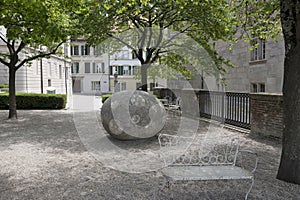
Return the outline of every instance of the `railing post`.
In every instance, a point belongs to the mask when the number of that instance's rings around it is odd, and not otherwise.
[[[224,113],[225,105],[225,94],[223,91],[221,94],[221,102],[222,100],[221,105],[221,120],[222,124],[225,124],[225,111]]]

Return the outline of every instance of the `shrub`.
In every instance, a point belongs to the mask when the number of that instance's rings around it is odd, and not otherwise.
[[[65,108],[66,102],[66,95],[62,94],[35,94],[31,93],[27,94],[22,93],[18,93],[17,95],[16,93],[16,99],[17,109],[60,109]],[[0,109],[8,109],[8,94],[6,93],[2,93],[4,94],[0,94]]]
[[[103,103],[113,94],[104,94],[106,95],[102,95],[102,103]]]
[[[1,83],[0,88],[9,88],[8,84],[2,84]]]

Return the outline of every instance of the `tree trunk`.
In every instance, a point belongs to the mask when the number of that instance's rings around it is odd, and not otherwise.
[[[148,66],[149,65],[145,64],[141,66],[141,76],[142,90],[146,92],[147,92],[148,87],[147,86],[147,72]]]
[[[300,61],[300,45],[297,45],[296,49],[288,55],[285,59],[285,63],[283,93],[283,101],[284,123],[283,135],[282,146],[282,152],[280,165],[277,176],[278,179],[293,183],[300,184],[300,119],[300,69],[299,65]]]
[[[10,66],[9,69],[9,115],[8,119],[17,118],[16,100],[16,96],[15,81],[16,71],[14,66]]]
[[[284,78],[283,89],[283,107],[284,123],[282,145],[282,151],[280,164],[277,176],[278,179],[288,182],[300,184],[300,112],[300,65],[299,67],[300,59],[300,15],[299,11],[300,5],[299,1],[285,0],[287,1],[281,0],[281,19],[284,36],[285,44]]]

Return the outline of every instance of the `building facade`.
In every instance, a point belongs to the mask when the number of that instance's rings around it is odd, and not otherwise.
[[[140,80],[137,79],[136,76],[140,67],[140,62],[135,56],[128,48],[124,47],[119,51],[110,56],[110,64],[109,68],[110,82],[110,91],[117,91],[130,90],[130,91],[134,90],[140,86]]]
[[[24,64],[16,73],[16,91],[23,93],[52,93],[65,94],[72,95],[71,84],[71,59],[66,59],[62,56],[56,55],[52,55],[48,58],[42,58],[31,61],[31,63]],[[0,64],[0,84],[9,84],[9,70],[7,66]],[[4,43],[0,43],[0,51],[4,52],[8,51]],[[30,51],[33,55],[37,50],[30,48],[25,49],[27,55]],[[62,51],[67,50],[68,48],[68,44],[64,44],[62,47]],[[20,58],[24,57],[21,51]]]
[[[109,92],[110,85],[109,78],[109,72],[108,68],[109,64],[109,58],[108,54],[98,55],[96,52],[94,47],[87,45],[85,38],[79,38],[76,40],[72,41],[70,48],[71,55],[72,61],[72,75],[73,91],[74,93],[91,94],[98,94],[105,93]]]
[[[254,93],[258,92],[277,93],[281,93],[282,91],[283,80],[284,60],[284,41],[282,40],[276,42],[272,40],[266,40],[256,39],[253,44],[249,44],[242,41],[240,41],[236,44],[232,50],[228,50],[228,45],[222,42],[216,43],[215,47],[218,52],[222,55],[231,60],[231,62],[237,67],[233,68],[225,68],[229,71],[223,76],[226,78],[226,84],[225,91],[244,92],[250,92]],[[251,45],[253,45],[252,49]]]
[[[73,41],[70,47],[72,62],[72,73],[73,93],[92,94],[112,93],[114,92],[127,90],[132,91],[137,89],[141,84],[141,82],[137,75],[139,73],[141,65],[139,60],[135,56],[128,48],[124,47],[110,55],[106,53],[99,55],[96,48],[91,46],[88,46],[84,38],[79,38]],[[153,79],[149,79],[149,89],[154,86]],[[163,82],[161,79],[157,78],[156,81]]]

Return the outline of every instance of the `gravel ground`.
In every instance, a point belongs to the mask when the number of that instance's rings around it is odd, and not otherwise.
[[[106,140],[123,150],[125,154],[116,155],[115,148],[111,151],[102,152],[93,145],[87,145],[89,141],[99,142],[91,134],[96,131],[104,131],[100,125],[97,130],[90,123],[99,123],[99,113],[89,111],[78,114],[63,110],[57,111],[24,111],[20,110],[18,120],[7,120],[8,111],[0,111],[0,199],[6,200],[11,199],[126,199],[200,199],[243,199],[250,185],[250,181],[215,181],[183,182],[173,185],[170,190],[158,191],[164,181],[159,169],[139,172],[138,168],[150,165],[155,166],[150,169],[156,169],[154,158],[159,147],[156,137],[146,141],[122,142],[110,138]],[[300,186],[280,181],[275,178],[279,163],[281,148],[280,141],[231,131],[205,122],[199,121],[198,134],[229,134],[240,135],[242,140],[241,147],[246,149],[255,150],[259,156],[259,162],[255,177],[255,183],[248,199],[300,199]],[[163,133],[173,133],[178,127],[179,121],[178,117],[169,117]],[[245,167],[251,167],[254,161],[249,158],[245,160]],[[136,169],[136,173],[128,172],[128,169]],[[92,120],[95,115],[98,120]],[[102,150],[107,143],[103,143]]]

